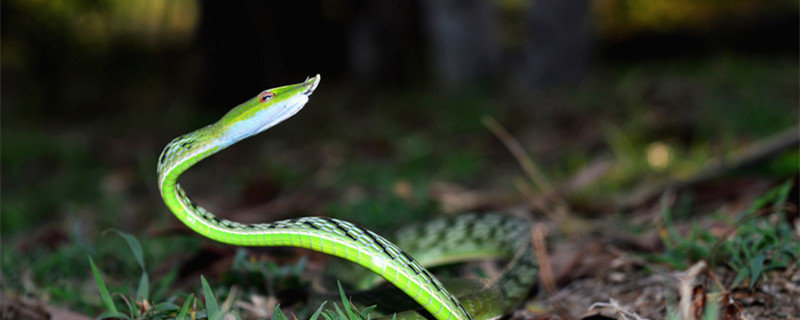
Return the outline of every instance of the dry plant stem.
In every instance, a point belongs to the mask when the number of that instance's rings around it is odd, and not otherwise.
[[[533,208],[535,210],[541,211],[548,218],[553,221],[562,221],[561,217],[554,215],[552,211],[548,207],[547,201],[542,197],[537,197],[534,193],[529,183],[527,183],[524,179],[520,178],[519,179],[515,179],[514,184],[517,190],[519,190]]]
[[[695,280],[698,276],[708,268],[706,262],[701,260],[689,268],[680,279],[679,291],[680,295],[679,308],[681,319],[688,320],[696,319],[695,314],[692,310],[693,295],[693,291]]]
[[[533,226],[533,230],[531,234],[532,241],[537,258],[539,269],[540,270],[539,279],[546,294],[547,298],[551,298],[557,295],[557,291],[554,274],[552,268],[552,264],[546,244],[547,229],[545,225],[540,223],[538,223]],[[572,318],[567,307],[565,307],[561,300],[548,299],[552,301],[553,309],[564,319],[571,320]]]
[[[619,319],[628,320],[626,319],[643,320],[647,320],[646,318],[642,318],[637,314],[626,309],[620,306],[619,302],[612,298],[608,303],[602,302],[597,302],[593,304],[589,307],[589,310],[593,310],[603,308],[609,308],[613,310]]]
[[[493,118],[489,116],[484,116],[481,123],[494,134],[505,146],[512,154],[522,169],[523,169],[534,184],[544,195],[548,199],[554,202],[556,207],[552,214],[558,217],[562,221],[567,218],[567,214],[569,211],[569,206],[558,195],[555,190],[537,166],[526,152],[517,139],[512,136],[506,129]]]
[[[542,224],[535,224],[531,237],[539,264],[540,274],[540,278],[543,287],[548,296],[551,297],[556,293],[556,287],[552,269],[550,257],[546,245],[547,228]]]
[[[236,306],[240,308],[249,312],[253,317],[258,318],[269,318],[273,314],[275,306],[279,304],[279,301],[273,297],[268,297],[262,296],[255,294],[250,294],[250,302],[246,302],[241,300],[235,302]]]
[[[485,116],[482,122],[494,135],[498,137],[501,141],[509,150],[519,163],[522,168],[528,175],[537,187],[544,193],[551,193],[555,191],[553,188],[535,164],[526,153],[524,149],[518,141],[503,127],[493,118],[489,116]]]

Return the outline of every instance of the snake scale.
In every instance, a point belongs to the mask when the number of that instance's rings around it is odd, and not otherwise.
[[[430,317],[441,320],[454,319],[494,319],[506,314],[522,301],[535,281],[538,270],[530,243],[530,227],[527,221],[511,216],[492,214],[471,214],[441,218],[399,230],[394,244],[383,237],[356,224],[327,217],[304,217],[261,224],[244,224],[219,218],[203,208],[188,197],[177,181],[179,176],[191,166],[241,140],[264,131],[297,113],[306,103],[321,80],[317,74],[301,83],[269,89],[232,109],[217,122],[173,139],[164,149],[158,160],[158,182],[161,195],[166,205],[180,221],[199,234],[226,244],[244,246],[281,246],[300,247],[336,256],[358,264],[385,279],[419,304],[423,310],[405,312],[403,317],[413,318]],[[492,281],[456,281],[445,285],[421,264],[433,265],[486,257],[493,258],[507,258],[509,262],[501,275]]]

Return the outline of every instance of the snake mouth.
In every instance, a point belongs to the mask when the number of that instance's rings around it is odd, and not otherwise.
[[[315,77],[308,77],[304,83],[304,87],[305,86],[309,87],[303,93],[304,95],[309,96],[311,95],[318,85],[320,81],[321,77],[318,73]]]

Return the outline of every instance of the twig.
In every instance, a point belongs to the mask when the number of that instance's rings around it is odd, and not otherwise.
[[[557,217],[561,220],[566,219],[566,216],[570,209],[566,202],[561,199],[553,187],[530,157],[516,138],[515,138],[491,116],[484,116],[481,123],[496,136],[512,154],[520,166],[530,179],[534,185],[546,198],[556,204],[554,209],[550,214]]]
[[[542,212],[548,218],[553,221],[559,221],[562,219],[560,217],[552,213],[548,206],[547,200],[543,197],[538,197],[534,194],[533,189],[527,181],[523,178],[519,178],[514,181],[515,187],[522,193],[523,197],[525,197],[534,210],[538,210]]]
[[[515,158],[521,167],[541,191],[546,194],[552,193],[555,191],[536,165],[527,154],[519,142],[501,125],[493,118],[489,116],[484,116],[482,120],[483,125],[486,127],[505,145]]]
[[[624,308],[615,299],[611,298],[608,303],[604,302],[596,302],[592,304],[589,308],[589,310],[594,310],[603,308],[607,308],[613,310],[618,317],[618,319],[622,319],[627,320],[627,319],[642,320],[648,320],[640,316],[639,315]]]
[[[699,275],[706,270],[707,266],[706,262],[701,260],[692,266],[681,276],[679,288],[680,295],[679,308],[679,312],[681,319],[688,320],[696,319],[695,312],[692,312],[693,308],[694,284]]]
[[[556,292],[556,287],[552,269],[550,256],[547,250],[546,241],[547,228],[541,224],[535,224],[531,236],[537,258],[540,272],[540,280],[542,281],[542,285],[547,295],[550,297],[554,296]]]

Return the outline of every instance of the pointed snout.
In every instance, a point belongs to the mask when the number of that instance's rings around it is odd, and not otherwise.
[[[307,78],[304,83],[303,86],[307,87],[306,91],[302,92],[307,96],[310,96],[317,87],[320,81],[321,77],[318,73],[316,76]]]

